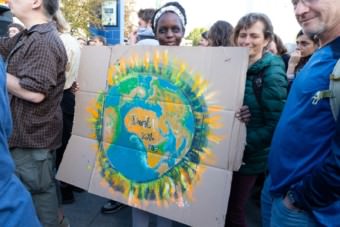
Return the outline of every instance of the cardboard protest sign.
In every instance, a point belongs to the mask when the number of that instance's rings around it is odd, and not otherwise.
[[[223,226],[227,207],[232,175],[231,171],[240,168],[245,141],[245,126],[235,118],[235,112],[242,106],[247,66],[248,53],[245,48],[215,48],[125,46],[89,47],[83,50],[79,76],[80,90],[77,94],[75,118],[73,132],[56,178],[85,189],[92,193],[112,199],[191,226]]]

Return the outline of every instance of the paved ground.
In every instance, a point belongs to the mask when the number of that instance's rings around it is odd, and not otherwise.
[[[131,227],[131,208],[129,207],[125,208],[114,214],[101,214],[100,209],[107,201],[107,199],[85,192],[79,193],[75,192],[74,194],[76,199],[75,203],[67,205],[64,205],[64,211],[65,215],[69,220],[72,227]],[[152,214],[150,227],[155,227],[155,217]],[[174,223],[172,227],[186,227],[188,226],[178,223]]]
[[[70,221],[72,227],[131,227],[131,208],[127,207],[114,214],[102,214],[100,211],[101,206],[106,203],[107,199],[85,192],[80,193],[74,192],[76,200],[74,204],[64,205],[64,212]],[[249,227],[260,227],[259,216],[259,212],[258,208],[252,200],[247,207],[247,219]],[[152,215],[150,227],[155,227],[155,217]],[[174,223],[172,227],[186,227],[188,226],[178,223]]]

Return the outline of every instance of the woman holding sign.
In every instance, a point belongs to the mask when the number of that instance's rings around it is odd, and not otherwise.
[[[155,37],[158,41],[160,45],[167,46],[179,46],[184,36],[186,21],[187,23],[186,14],[184,8],[177,2],[169,2],[160,8],[156,10],[151,22]],[[145,227],[149,226],[149,214],[145,211],[133,208],[132,213],[132,226]],[[163,217],[157,216],[157,226],[166,227],[172,225],[172,221],[169,219]]]
[[[281,58],[272,54],[267,51],[268,44],[272,41],[273,33],[273,28],[270,20],[266,15],[259,13],[250,13],[241,18],[235,28],[234,33],[234,42],[237,46],[249,48],[249,64],[247,74],[244,101],[244,105],[248,107],[251,114],[251,118],[247,124],[247,144],[245,148],[243,159],[243,163],[239,171],[233,173],[233,177],[226,221],[226,226],[246,226],[245,217],[245,205],[252,189],[258,176],[266,171],[267,167],[267,159],[269,148],[274,130],[284,106],[287,94],[287,80],[285,74],[285,67]]]

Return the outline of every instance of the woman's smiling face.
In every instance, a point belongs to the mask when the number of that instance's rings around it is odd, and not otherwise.
[[[246,29],[241,29],[236,40],[237,42],[237,46],[246,47],[250,48],[249,49],[249,56],[253,61],[254,62],[262,57],[262,56],[264,49],[268,44],[270,40],[266,40],[264,32],[265,27],[262,21],[258,21]]]

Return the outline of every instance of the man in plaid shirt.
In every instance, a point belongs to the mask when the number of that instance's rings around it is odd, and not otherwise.
[[[58,204],[54,177],[55,151],[61,144],[62,126],[62,113],[60,105],[65,81],[65,68],[67,60],[66,52],[54,24],[51,19],[59,7],[59,0],[37,0],[33,1],[11,0],[9,6],[13,14],[24,23],[26,29],[12,38],[6,38],[0,39],[0,52],[7,61],[7,86],[10,96],[10,104],[13,120],[13,132],[9,141],[11,153],[16,165],[16,173],[30,192],[39,218],[43,226],[59,226],[58,215]]]

